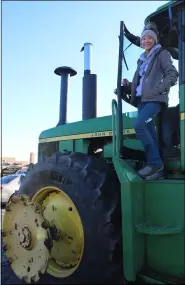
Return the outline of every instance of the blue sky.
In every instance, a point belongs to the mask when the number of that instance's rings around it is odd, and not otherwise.
[[[94,1],[69,2],[51,1],[32,1],[9,2],[3,1],[2,6],[2,106],[3,110],[2,119],[2,144],[3,156],[13,156],[19,159],[28,159],[31,151],[37,152],[38,137],[42,130],[56,126],[59,114],[60,77],[54,74],[54,69],[59,66],[67,65],[77,70],[77,75],[69,79],[68,108],[68,122],[81,120],[82,106],[82,99],[83,55],[80,50],[85,42],[89,41],[93,44],[92,55],[92,72],[98,75],[98,108],[97,106],[98,116],[111,115],[111,100],[115,97],[112,91],[116,88],[117,76],[119,21],[124,20],[129,30],[134,34],[141,35],[144,19],[167,1],[127,1],[123,2],[119,1],[106,2]],[[129,71],[124,71],[124,76],[131,80],[136,66],[136,62],[142,50],[136,47],[131,47],[126,54],[129,67]],[[124,112],[134,110],[129,105],[123,103]],[[132,52],[132,57],[128,57]]]

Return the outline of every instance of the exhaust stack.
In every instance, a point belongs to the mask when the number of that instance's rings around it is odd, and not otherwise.
[[[84,72],[88,74],[92,73],[91,72],[91,60],[92,44],[90,43],[85,43],[82,49],[80,50],[83,51],[84,51]]]
[[[92,44],[90,43],[85,43],[81,50],[82,51],[84,51],[84,75],[83,80],[82,99],[82,120],[86,120],[94,118],[96,118],[97,114],[97,75],[95,74],[91,74],[91,54]]]
[[[61,76],[61,81],[60,94],[60,98],[59,115],[59,121],[57,125],[58,126],[66,124],[67,114],[67,102],[68,84],[68,76],[74,76],[78,73],[75,70],[69,67],[63,66],[64,67],[59,67],[55,69],[54,73],[57,75]]]

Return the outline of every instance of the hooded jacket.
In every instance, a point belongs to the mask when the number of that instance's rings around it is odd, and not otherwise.
[[[141,98],[141,102],[159,102],[164,103],[167,107],[169,99],[168,97],[170,88],[177,83],[178,73],[174,65],[173,65],[171,57],[168,51],[161,48],[155,53],[155,55],[150,62],[144,75],[142,82]],[[137,63],[137,68],[132,81],[127,91],[131,94],[130,104],[137,108],[137,103],[136,90],[139,84],[140,80],[140,75],[139,75],[141,64],[142,66],[143,62],[140,58]]]

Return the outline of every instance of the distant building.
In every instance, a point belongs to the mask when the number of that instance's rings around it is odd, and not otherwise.
[[[10,157],[1,157],[1,162],[2,166],[4,164],[12,164],[16,162],[16,158]]]
[[[35,162],[35,154],[36,153],[32,152],[30,154],[30,161],[29,162],[34,164]]]
[[[23,165],[21,166],[26,165],[28,164],[28,161],[24,161],[16,160],[15,163],[19,165]]]
[[[0,160],[1,158],[0,162],[2,166],[14,165],[22,165],[20,166],[24,165],[27,165],[28,163],[28,161],[24,161],[16,160],[16,158],[10,157],[1,157]]]

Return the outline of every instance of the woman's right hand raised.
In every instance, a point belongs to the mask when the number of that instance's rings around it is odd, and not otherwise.
[[[129,82],[128,79],[124,78],[122,81],[122,86],[127,86],[128,87],[129,86]]]

